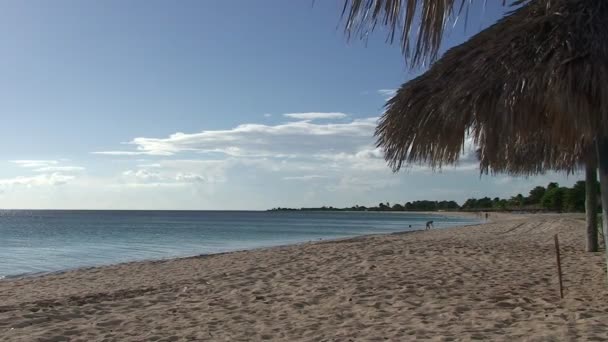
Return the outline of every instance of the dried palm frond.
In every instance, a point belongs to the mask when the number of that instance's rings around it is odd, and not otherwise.
[[[445,29],[451,18],[455,20],[462,13],[468,13],[468,8],[474,1],[481,5],[485,5],[486,0],[345,0],[342,15],[345,20],[345,31],[348,38],[357,37],[364,40],[379,25],[385,27],[388,31],[387,40],[391,43],[395,42],[396,35],[400,43],[402,51],[407,60],[411,60],[413,66],[436,59]],[[517,5],[528,0],[512,0],[512,4]],[[413,30],[416,23],[420,24],[418,30]],[[507,0],[501,0],[503,6],[507,4]]]
[[[379,146],[385,151],[385,157],[395,171],[405,163],[423,163],[438,168],[447,163],[454,163],[460,158],[466,134],[472,136],[479,149],[482,169],[499,172],[510,169],[533,173],[552,168],[574,170],[596,138],[607,134],[608,126],[608,1],[603,0],[536,0],[530,2],[463,44],[450,50],[423,75],[404,84],[390,101],[376,131]]]

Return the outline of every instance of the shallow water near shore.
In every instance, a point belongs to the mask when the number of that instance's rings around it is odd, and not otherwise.
[[[96,266],[131,261],[157,259],[215,253],[312,241],[423,229],[426,221],[433,220],[436,229],[478,222],[472,217],[456,217],[441,213],[433,214],[395,212],[265,212],[243,211],[67,211],[33,210],[2,210],[0,216],[0,278],[31,274],[53,272],[82,267]]]

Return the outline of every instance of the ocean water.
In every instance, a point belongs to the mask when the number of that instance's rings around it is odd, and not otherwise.
[[[473,219],[434,214],[375,212],[265,212],[243,211],[81,211],[3,210],[0,214],[0,278],[58,271],[76,268],[103,265],[129,261],[167,258],[205,254],[289,244],[309,241],[351,237],[368,234],[387,233],[423,229],[426,221],[433,220],[436,228],[475,223]]]

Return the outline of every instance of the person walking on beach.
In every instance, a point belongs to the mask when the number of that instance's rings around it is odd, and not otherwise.
[[[428,221],[426,222],[426,226],[425,230],[431,230],[429,229],[433,228],[433,221]]]

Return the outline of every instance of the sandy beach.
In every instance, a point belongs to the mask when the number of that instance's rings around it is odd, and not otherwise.
[[[608,340],[608,290],[606,286],[603,253],[584,253],[584,222],[581,216],[539,215],[503,215],[491,217],[491,223],[474,226],[311,243],[241,252],[152,262],[137,262],[0,282],[0,341],[385,341],[429,340],[434,341],[599,341]],[[566,298],[559,299],[553,236],[559,233]]]

